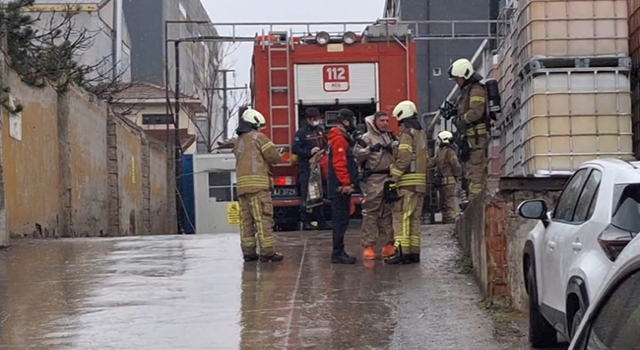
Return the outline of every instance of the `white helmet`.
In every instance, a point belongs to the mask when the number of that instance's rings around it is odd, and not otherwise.
[[[240,119],[258,128],[259,129],[263,129],[266,125],[266,120],[262,114],[256,110],[250,108],[245,110]]]
[[[450,131],[444,130],[439,133],[438,134],[437,136],[441,144],[450,144],[453,139],[453,135]]]
[[[392,114],[400,121],[407,118],[412,117],[417,115],[417,107],[412,101],[406,100],[399,103],[394,109]]]
[[[463,78],[466,80],[470,79],[474,75],[475,70],[472,64],[469,60],[463,58],[457,60],[449,67],[448,74],[451,79],[459,78]]]

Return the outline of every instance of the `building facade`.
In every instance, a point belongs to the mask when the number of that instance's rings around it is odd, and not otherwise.
[[[452,27],[450,23],[416,25],[418,33],[429,33],[429,36],[440,34],[444,37],[460,34],[468,35],[474,33],[484,37],[495,27],[489,27],[489,23],[463,23],[470,20],[485,21],[497,19],[501,4],[506,0],[386,0],[383,16],[387,18],[397,18],[403,21],[461,21],[454,26],[457,33],[452,33]],[[459,58],[471,58],[485,39],[452,39],[418,40],[416,46],[418,62],[417,66],[419,97],[418,105],[422,112],[436,111],[451,91],[454,84],[448,77],[447,71],[452,62]]]
[[[170,90],[175,91],[176,62],[175,58],[174,43],[165,41],[183,38],[218,35],[205,9],[200,0],[123,0],[124,15],[129,24],[129,31],[132,43],[131,59],[132,63],[131,72],[133,81],[150,83],[165,87],[169,85]],[[215,88],[220,88],[221,77],[218,72],[221,62],[219,44],[211,42],[184,42],[179,45],[180,65],[180,93],[199,98],[206,111],[200,114],[197,122],[201,130],[209,130],[198,134],[198,144],[202,145],[210,135],[216,135],[223,131],[222,120],[218,114],[221,104],[221,92]],[[169,24],[165,36],[165,21],[204,21],[210,24]],[[169,78],[167,82],[165,67],[169,69]],[[200,152],[206,152],[206,147],[198,147]],[[168,60],[165,65],[165,52]]]
[[[93,44],[88,47],[77,57],[80,64],[95,67],[95,71],[87,74],[87,78],[99,83],[105,82],[113,77],[114,25],[114,0],[36,0],[34,6],[23,9],[39,20],[32,25],[41,31],[46,32],[60,25],[70,10],[76,12],[67,24],[72,26],[71,38],[72,42],[84,30]],[[120,81],[128,82],[131,78],[131,42],[128,31],[127,22],[123,18],[122,29],[122,54],[120,62],[120,72],[115,77]],[[5,3],[9,0],[0,0],[0,3]]]

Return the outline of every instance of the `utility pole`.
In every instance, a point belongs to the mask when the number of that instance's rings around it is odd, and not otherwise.
[[[223,140],[227,140],[228,124],[230,117],[230,113],[228,103],[228,91],[237,90],[246,90],[247,88],[246,86],[242,87],[228,87],[227,72],[235,72],[235,70],[223,69],[217,72],[223,74],[222,83],[222,88],[212,88],[209,90],[216,91],[223,91]]]
[[[227,131],[229,118],[228,101],[227,93],[228,89],[227,80],[227,72],[235,72],[235,70],[224,69],[219,71],[223,76],[223,84],[222,88],[223,94],[223,140],[226,140],[227,136]]]

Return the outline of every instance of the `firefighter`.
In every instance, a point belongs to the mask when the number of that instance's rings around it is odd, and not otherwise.
[[[337,264],[354,264],[357,259],[345,252],[344,239],[349,224],[352,194],[358,189],[358,174],[353,149],[355,142],[351,135],[356,129],[354,114],[348,109],[340,109],[337,119],[338,125],[332,128],[329,134],[329,166],[328,195],[332,202],[333,236],[333,249],[331,262]]]
[[[448,72],[451,79],[455,80],[461,91],[456,107],[457,107],[456,129],[466,137],[468,147],[461,147],[460,159],[465,163],[465,176],[469,183],[469,202],[483,190],[486,181],[487,171],[487,160],[486,151],[488,118],[486,104],[486,91],[481,82],[484,78],[475,72],[474,67],[468,59],[457,59],[450,67]]]
[[[397,138],[389,130],[389,117],[386,112],[381,111],[365,118],[367,131],[357,142],[354,150],[357,162],[362,166],[365,186],[363,192],[362,211],[363,219],[361,231],[361,242],[364,249],[363,256],[365,260],[372,260],[376,258],[375,247],[380,234],[384,239],[386,244],[382,250],[382,257],[392,256],[395,250],[392,226],[391,207],[390,203],[384,201],[384,184],[388,179],[390,166],[394,160],[393,154]]]
[[[454,222],[457,215],[455,203],[456,199],[456,186],[462,174],[462,170],[455,151],[452,144],[453,140],[453,135],[450,131],[444,130],[437,135],[440,146],[434,161],[439,180],[439,194],[444,223],[450,224]]]
[[[296,132],[292,152],[298,156],[298,182],[300,186],[302,201],[300,212],[300,219],[304,230],[312,230],[311,221],[312,217],[317,221],[319,230],[331,230],[331,226],[327,222],[324,216],[322,205],[315,207],[308,213],[306,207],[306,200],[308,189],[310,173],[310,158],[318,152],[325,152],[327,142],[325,133],[320,126],[320,121],[321,117],[317,108],[310,107],[305,110],[305,124]]]
[[[393,255],[384,260],[389,264],[406,264],[420,261],[421,239],[421,215],[427,186],[427,172],[431,162],[428,152],[427,137],[419,122],[416,105],[411,101],[403,101],[398,104],[393,111],[393,115],[398,119],[401,133],[395,161],[390,168],[391,182],[388,187],[390,191],[396,191],[400,198],[393,203],[392,210],[395,251]]]
[[[258,130],[264,128],[266,121],[263,115],[257,111],[249,108],[243,112],[236,132],[238,136],[233,149],[236,160],[237,186],[238,198],[241,214],[240,232],[241,236],[241,246],[245,262],[259,260],[263,262],[278,262],[283,260],[284,256],[276,252],[273,231],[274,224],[271,191],[273,184],[270,170],[272,166],[280,162],[282,157],[271,140]],[[260,248],[260,256],[256,252],[256,232]]]

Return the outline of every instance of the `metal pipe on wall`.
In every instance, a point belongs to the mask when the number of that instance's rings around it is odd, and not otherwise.
[[[177,41],[174,43],[175,65],[175,79],[174,104],[175,108],[174,117],[175,121],[174,128],[175,154],[176,193],[177,217],[177,225],[178,233],[182,235],[183,231],[182,228],[185,227],[184,222],[184,212],[181,195],[182,193],[182,180],[181,176],[182,170],[182,144],[179,136],[180,118],[180,57],[179,46],[182,41]]]
[[[123,5],[122,0],[113,0],[113,29],[114,33],[113,40],[114,40],[113,47],[113,60],[112,64],[113,76],[114,80],[119,78],[121,73],[120,66],[121,68],[122,52],[122,42],[123,34],[122,36],[123,24]]]

